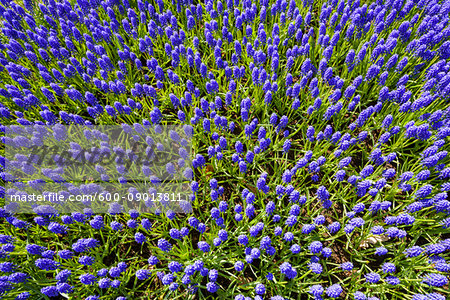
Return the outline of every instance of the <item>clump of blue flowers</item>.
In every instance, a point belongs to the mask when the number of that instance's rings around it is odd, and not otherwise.
[[[306,295],[312,299],[445,299],[449,284],[450,258],[449,142],[450,132],[450,1],[268,0],[145,1],[115,0],[14,1],[2,0],[0,4],[1,31],[0,52],[0,112],[2,149],[23,148],[27,153],[8,157],[8,151],[1,152],[0,163],[2,206],[0,210],[0,297],[7,299],[72,298],[121,300],[143,298],[298,299]],[[63,214],[58,206],[32,204],[34,215],[18,213],[21,203],[7,202],[9,195],[26,195],[30,189],[43,196],[56,189],[61,198],[95,194],[105,196],[102,184],[108,183],[119,189],[135,183],[129,174],[137,171],[150,197],[155,197],[168,186],[150,166],[171,144],[177,145],[178,160],[162,164],[169,178],[175,178],[180,167],[190,196],[180,203],[180,212],[172,209],[167,198],[150,213],[124,207],[116,201],[106,211],[98,212],[94,204],[84,201],[81,210]],[[50,137],[44,131],[52,125],[54,140],[64,142],[70,135],[69,125],[84,126],[83,138],[100,141],[97,154],[107,155],[115,153],[141,164],[137,169],[118,159],[109,164],[120,175],[115,179],[100,165],[94,166],[98,182],[89,182],[93,177],[86,173],[76,182],[66,180],[65,157],[53,156],[54,165],[41,168],[30,151]],[[168,126],[179,126],[192,144],[175,130],[167,131],[167,145],[146,136],[143,150],[148,160],[144,163],[117,145],[109,148],[106,137],[93,129],[95,125],[116,125],[137,141],[149,127],[159,134]],[[95,159],[91,153],[84,153],[76,139],[67,155]],[[139,190],[132,185],[126,192],[136,198]],[[29,181],[19,180],[24,175],[31,177]]]

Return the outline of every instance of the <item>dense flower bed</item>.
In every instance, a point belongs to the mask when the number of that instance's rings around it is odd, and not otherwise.
[[[95,214],[88,210],[70,214],[14,214],[3,208],[0,212],[0,294],[6,299],[158,299],[310,299],[445,299],[449,296],[450,204],[448,198],[450,171],[448,154],[450,130],[450,1],[425,0],[347,1],[274,0],[175,1],[93,0],[61,1],[0,1],[2,20],[0,43],[0,116],[2,125],[88,124],[177,124],[194,128],[193,147],[192,213],[139,214],[136,210],[121,214]],[[2,179],[9,177],[2,159]]]

